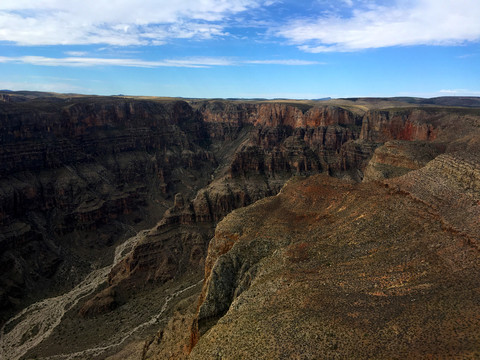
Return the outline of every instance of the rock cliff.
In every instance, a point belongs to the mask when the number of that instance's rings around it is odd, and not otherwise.
[[[412,141],[396,140],[394,141],[389,141],[377,148],[369,161],[364,173],[364,181],[378,180],[396,177],[403,175],[413,170],[419,169],[423,167],[429,162],[446,150],[443,144],[421,141]]]
[[[57,283],[74,284],[92,265],[107,254],[103,251],[134,230],[130,226],[148,226],[154,224],[170,204],[173,193],[181,191],[187,195],[206,185],[209,173],[216,167],[214,155],[204,146],[207,139],[198,114],[185,102],[149,102],[99,98],[79,98],[75,102],[63,99],[26,101],[19,103],[2,103],[0,109],[2,125],[0,155],[0,265],[2,269],[0,302],[4,310],[21,300],[26,293],[38,289],[39,285],[52,288]]]
[[[84,247],[95,248],[101,252],[116,242],[130,225],[150,224],[160,217],[164,209],[172,205],[174,193],[182,193],[185,199],[181,211],[175,206],[167,212],[161,224],[149,239],[150,245],[143,244],[130,255],[141,258],[142,249],[149,254],[143,258],[156,266],[153,275],[147,270],[141,282],[151,279],[165,280],[186,269],[189,261],[174,260],[162,250],[152,251],[152,241],[158,244],[158,230],[170,228],[168,237],[180,232],[185,241],[185,246],[202,258],[216,222],[233,209],[247,205],[265,196],[274,194],[292,174],[312,174],[321,172],[362,181],[370,158],[377,147],[389,140],[415,140],[429,143],[438,137],[445,140],[444,111],[410,109],[392,110],[368,110],[313,103],[214,101],[165,101],[116,98],[62,97],[35,97],[31,94],[18,101],[3,102],[0,111],[2,119],[0,181],[0,220],[5,268],[15,269],[17,281],[5,283],[2,303],[10,303],[8,292],[22,294],[21,288],[33,289],[38,280],[47,279],[55,272],[70,273],[69,268],[80,266],[78,254]],[[142,268],[141,261],[130,259],[130,265],[122,264],[110,275],[111,285]],[[377,151],[367,173],[374,178],[388,165],[381,159],[382,149],[392,149],[389,144]],[[31,252],[25,244],[38,248],[50,261],[27,260]],[[195,228],[198,223],[202,230],[175,230],[175,226]],[[78,275],[70,280],[73,284],[84,272],[75,271]],[[158,264],[171,264],[158,273]],[[73,238],[77,240],[66,244],[63,238]],[[22,228],[21,234],[11,229]],[[201,266],[202,260],[194,260]]]
[[[463,320],[451,316],[443,323],[429,322],[430,329],[441,334],[437,339],[429,338],[426,332],[419,331],[397,341],[401,327],[425,321],[421,318],[449,312],[455,305],[455,292],[451,292],[448,302],[423,313],[431,298],[442,299],[445,263],[453,269],[464,269],[472,286],[477,287],[475,266],[478,262],[478,206],[475,194],[479,148],[475,135],[479,130],[478,114],[459,117],[453,109],[367,111],[363,116],[361,130],[345,141],[331,141],[327,151],[317,144],[325,144],[325,136],[318,142],[308,141],[305,134],[332,131],[332,125],[328,128],[290,127],[293,136],[278,131],[266,137],[259,129],[256,142],[262,144],[263,153],[254,144],[246,144],[234,158],[229,178],[257,172],[271,174],[264,159],[275,139],[287,139],[282,145],[303,150],[316,148],[318,170],[367,182],[395,178],[381,185],[374,183],[362,187],[323,178],[306,180],[302,185],[291,183],[276,197],[259,201],[252,206],[234,211],[217,225],[205,262],[205,282],[188,342],[183,338],[183,349],[189,345],[193,350],[189,358],[280,358],[290,358],[301,354],[307,358],[320,358],[332,356],[370,358],[403,354],[408,357],[474,354],[451,339],[449,330],[442,332],[443,326]],[[433,256],[424,248],[438,240],[442,260],[432,265],[422,265]],[[356,299],[366,307],[362,310],[348,312],[335,304],[343,296],[347,305]],[[311,322],[311,316],[318,318],[317,310],[326,309],[336,315],[321,324]],[[383,325],[373,325],[377,319],[373,309],[384,296],[381,319],[391,319]],[[370,284],[370,291],[365,289],[353,294],[359,276]],[[406,308],[409,296],[415,299],[421,295],[419,311]],[[321,301],[334,287],[346,293],[338,298]],[[327,277],[321,273],[331,271],[328,289],[317,289],[318,283]],[[465,283],[457,289],[468,296],[467,305],[475,295]],[[299,173],[298,168],[282,161],[276,154],[274,163]],[[469,306],[458,318],[465,320],[477,310]],[[423,284],[415,279],[426,271],[432,283]],[[349,322],[360,316],[359,328],[350,329]],[[401,256],[417,258],[411,265],[405,266]],[[345,253],[346,258],[333,265],[337,252]],[[330,158],[322,157],[319,149],[330,152]],[[478,319],[471,324],[471,331],[479,327]],[[385,345],[376,345],[379,330],[382,334],[380,342]],[[389,262],[394,264],[390,270],[381,268]],[[182,330],[187,330],[186,319],[182,317]],[[448,280],[454,285],[463,275]],[[370,269],[371,273],[356,273],[360,269]],[[479,346],[479,339],[474,336],[469,339]],[[297,113],[295,122],[301,124],[301,115]],[[344,271],[350,274],[345,277],[335,278]],[[338,314],[344,324],[336,326]],[[410,349],[411,336],[416,340]],[[459,241],[458,249],[451,245]],[[363,254],[357,247],[365,247]],[[304,336],[316,338],[306,341]],[[448,350],[452,344],[457,350]],[[176,356],[186,356],[183,351]],[[458,131],[451,131],[456,124]]]
[[[161,335],[185,354],[200,339],[191,356],[211,356],[204,344],[221,339],[215,329],[221,322],[244,321],[228,317],[240,300],[256,297],[253,285],[272,277],[266,262],[280,272],[287,263],[286,279],[272,279],[281,306],[287,307],[289,290],[282,294],[284,282],[293,281],[292,290],[297,289],[296,276],[313,276],[305,281],[306,289],[313,286],[315,294],[325,296],[311,281],[322,271],[333,276],[325,284],[348,303],[333,277],[334,263],[348,270],[344,286],[356,276],[347,266],[350,258],[355,269],[362,266],[354,256],[370,251],[378,233],[384,241],[381,255],[401,248],[396,237],[390,246],[384,229],[393,229],[410,242],[418,234],[420,239],[407,248],[424,247],[423,237],[449,242],[437,229],[439,222],[450,236],[475,248],[477,209],[475,203],[478,190],[479,116],[478,110],[403,103],[399,107],[370,106],[351,100],[319,102],[193,100],[50,96],[9,93],[0,103],[1,138],[0,157],[0,269],[0,303],[5,315],[31,301],[71,287],[90,270],[110,263],[114,246],[140,229],[150,228],[127,256],[109,273],[107,286],[78,306],[77,314],[92,319],[134,300],[136,292],[192,274],[206,273],[206,281],[191,335],[178,342],[171,333]],[[322,173],[345,179],[339,182],[323,177],[304,183],[291,182],[277,197],[260,200],[277,194],[292,175],[306,176]],[[360,302],[370,298],[376,279],[371,269],[364,289],[353,297]],[[178,321],[172,319],[168,327],[191,328],[191,310]],[[333,297],[320,304],[306,296],[299,300],[316,308],[333,303]],[[409,229],[419,224],[414,215],[429,218],[425,231]],[[395,211],[394,201],[400,201],[399,220],[384,214]],[[343,264],[331,250],[346,251]],[[354,336],[371,336],[374,330],[358,330]],[[373,321],[365,307],[367,314],[358,321],[366,325]],[[380,217],[378,222],[369,215],[368,206]],[[324,320],[325,328],[333,326],[334,319]],[[448,256],[461,256],[448,246]],[[154,348],[145,346],[144,354],[155,353]],[[387,340],[395,328],[386,326]],[[264,291],[275,291],[269,287],[258,290],[261,298]],[[312,270],[313,259],[323,266]],[[346,224],[360,224],[351,231]],[[228,214],[255,202],[254,206]],[[386,312],[399,309],[385,305]],[[299,274],[306,264],[307,275]],[[369,344],[365,354],[373,354]],[[309,314],[298,312],[303,320]],[[324,340],[327,333],[316,334]],[[391,260],[400,267],[400,259]],[[286,326],[293,336],[296,330]],[[319,236],[321,225],[326,232]]]

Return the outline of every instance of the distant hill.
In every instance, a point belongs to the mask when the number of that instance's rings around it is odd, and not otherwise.
[[[364,105],[370,108],[384,107],[413,104],[422,105],[450,106],[457,107],[480,107],[480,97],[454,96],[446,96],[442,97],[427,98],[413,97],[363,97],[341,98],[334,98],[328,97],[313,99],[294,100],[286,98],[277,98],[273,99],[261,98],[221,98],[215,99],[220,101],[224,100],[229,101],[244,101],[263,102],[278,101],[283,102],[287,101],[292,102],[302,102],[313,103],[319,101],[329,101],[335,104],[339,103],[352,102],[356,105]],[[56,98],[79,97],[90,97],[95,95],[87,95],[68,93],[63,94],[51,92],[29,91],[14,91],[6,89],[0,91],[0,95],[4,94],[10,96],[12,102],[16,102],[30,100],[40,98]],[[164,97],[147,96],[127,96],[130,98],[148,98],[152,99]],[[111,97],[123,97],[126,95],[118,94]],[[188,100],[199,100],[202,98],[188,98]]]
[[[426,98],[410,97],[372,97],[350,98],[338,99],[341,100],[346,100],[356,102],[374,102],[385,101],[400,102],[409,104],[428,105],[452,106],[471,107],[480,107],[480,97],[471,97],[449,96],[443,97]]]

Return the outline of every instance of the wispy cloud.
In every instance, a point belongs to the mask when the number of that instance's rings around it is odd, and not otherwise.
[[[67,55],[76,57],[79,56],[83,56],[87,55],[87,52],[79,51],[68,51],[64,53]]]
[[[7,89],[17,91],[25,90],[34,91],[56,92],[63,93],[87,93],[91,91],[83,87],[77,86],[69,83],[67,78],[66,82],[59,81],[55,82],[55,81],[44,82],[32,81],[18,82],[0,81],[0,89]]]
[[[480,91],[474,91],[466,89],[443,89],[439,91],[440,94],[446,96],[480,96]]]
[[[185,67],[196,68],[212,66],[221,66],[232,65],[233,63],[226,59],[208,58],[197,58],[174,60],[150,61],[135,59],[113,58],[74,57],[57,58],[38,56],[23,56],[21,57],[0,57],[0,63],[18,63],[42,66],[55,66],[78,67],[105,66],[137,67],[144,68],[167,67]]]
[[[326,63],[323,63],[315,61],[311,61],[292,59],[287,59],[285,60],[250,60],[244,61],[244,63],[249,64],[254,64],[275,65],[297,66],[317,65],[323,65]]]
[[[301,50],[312,53],[331,52],[345,52],[373,48],[397,46],[424,45],[454,45],[480,40],[480,3],[476,0],[428,0],[404,1],[396,0],[390,5],[384,5],[379,1],[369,1],[366,7],[354,9],[351,16],[346,17],[332,14],[315,18],[294,20],[276,30],[276,35],[287,39],[290,44],[298,45]]]
[[[302,66],[323,64],[318,62],[293,59],[277,60],[241,60],[225,58],[203,57],[195,57],[179,59],[168,59],[157,61],[149,61],[137,59],[113,58],[74,57],[54,58],[50,57],[36,56],[6,57],[0,56],[0,63],[16,63],[40,66],[54,66],[77,67],[108,66],[135,67],[143,68],[172,67],[201,68],[219,66],[239,66],[244,64],[271,65],[271,64],[293,66]]]
[[[221,22],[228,17],[273,2],[262,0],[184,0],[180,1],[160,0],[141,0],[133,2],[125,0],[91,0],[75,1],[53,0],[18,0],[0,2],[0,41],[7,41],[22,45],[58,45],[85,44],[136,45],[161,44],[172,38],[206,38],[225,35]]]

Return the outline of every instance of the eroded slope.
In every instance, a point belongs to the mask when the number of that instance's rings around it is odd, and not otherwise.
[[[379,358],[480,357],[480,302],[480,259],[478,247],[470,239],[480,237],[480,224],[471,220],[480,218],[479,192],[469,192],[471,201],[459,206],[471,216],[467,233],[460,228],[456,218],[412,194],[407,189],[408,179],[398,178],[395,183],[374,183],[354,184],[320,175],[303,180],[291,181],[278,196],[262,200],[252,206],[232,212],[219,224],[210,246],[206,269],[206,279],[198,313],[198,333],[193,333],[194,343],[201,335],[189,358],[196,359],[252,359],[295,358],[309,359],[328,358]],[[432,164],[441,176],[449,173]],[[428,194],[417,184],[417,194]]]

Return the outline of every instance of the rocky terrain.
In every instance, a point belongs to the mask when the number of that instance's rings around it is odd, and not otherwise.
[[[364,358],[450,356],[477,356],[478,275],[480,114],[477,98],[393,99],[348,99],[317,101],[242,101],[81,96],[23,92],[2,94],[0,109],[2,145],[0,149],[0,298],[2,322],[29,303],[73,289],[93,270],[99,285],[60,312],[62,320],[37,347],[25,347],[26,357],[48,356],[113,358],[222,358],[251,357],[266,358],[341,358],[358,356]],[[2,337],[15,329],[16,321],[2,328]],[[195,285],[205,272],[202,294]],[[117,340],[99,339],[101,333],[108,334]],[[154,293],[159,301],[150,306]],[[129,237],[128,248],[120,245]],[[324,175],[300,179],[320,172]]]
[[[183,102],[126,102],[122,100],[81,98],[77,99],[42,98],[27,101],[1,104],[2,144],[0,151],[0,202],[1,250],[0,263],[2,268],[0,302],[3,311],[21,301],[26,294],[34,293],[42,287],[64,287],[65,283],[74,285],[93,265],[100,266],[105,263],[106,250],[122,239],[135,234],[136,229],[153,225],[171,203],[170,199],[175,192],[182,192],[188,195],[207,184],[204,173],[212,171],[217,166],[213,154],[205,149],[204,130],[196,112]]]
[[[363,358],[475,358],[480,356],[479,280],[480,198],[478,190],[463,195],[469,199],[456,200],[457,191],[442,192],[444,201],[455,204],[454,212],[432,205],[430,183],[416,185],[413,191],[408,186],[412,178],[419,175],[410,175],[381,183],[354,184],[322,175],[289,182],[279,195],[258,202],[254,205],[231,213],[218,225],[209,249],[204,286],[194,326],[191,359],[278,358]],[[435,160],[425,171],[437,176],[436,182],[451,181],[475,190],[459,178],[447,180],[452,165]],[[464,214],[460,220],[454,214]]]

